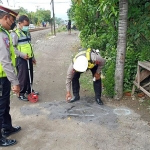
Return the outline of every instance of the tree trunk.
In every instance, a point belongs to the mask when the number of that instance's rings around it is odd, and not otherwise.
[[[117,51],[116,65],[115,76],[115,90],[116,96],[115,94],[115,99],[120,100],[122,98],[123,94],[123,87],[124,71],[124,67],[126,51],[126,45],[127,41],[126,37],[127,31],[127,23],[128,7],[128,0],[120,0],[119,5],[119,21],[118,34]]]

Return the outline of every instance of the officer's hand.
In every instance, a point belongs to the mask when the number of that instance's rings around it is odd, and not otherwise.
[[[94,76],[96,80],[99,80],[101,78],[101,74],[99,73],[95,73]]]
[[[18,95],[19,95],[20,91],[20,86],[19,85],[16,85],[12,86],[12,91]]]
[[[66,96],[66,100],[69,101],[70,101],[72,97],[70,92],[67,92]]]
[[[36,64],[36,60],[34,60],[36,59],[32,60],[32,62],[35,66]]]
[[[26,60],[30,59],[29,58],[28,54],[24,56],[24,59]]]

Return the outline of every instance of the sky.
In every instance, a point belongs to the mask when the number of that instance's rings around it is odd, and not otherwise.
[[[50,4],[51,0],[42,0],[44,1],[40,0],[8,0],[9,3],[9,6],[22,7],[28,10],[29,11],[36,11],[37,7],[38,9],[42,8],[46,10],[51,10],[52,13],[52,6]],[[69,9],[71,4],[71,0],[54,0],[54,5],[55,17],[62,18],[64,20],[68,20],[67,11]],[[8,4],[7,1],[7,0],[0,0],[4,3],[2,4]]]

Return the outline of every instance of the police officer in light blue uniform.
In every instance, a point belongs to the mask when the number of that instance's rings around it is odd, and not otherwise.
[[[19,9],[8,7],[4,5],[0,4],[0,131],[1,129],[0,136],[0,146],[7,146],[14,145],[16,142],[16,140],[8,139],[5,138],[21,130],[21,128],[20,126],[14,127],[12,125],[11,117],[9,113],[10,109],[10,96],[11,84],[12,86],[12,90],[17,94],[19,94],[20,91],[19,82],[16,75],[14,67],[15,65],[15,57],[14,50],[12,42],[10,35],[8,31],[14,28],[16,24],[15,25],[16,16],[18,15]]]

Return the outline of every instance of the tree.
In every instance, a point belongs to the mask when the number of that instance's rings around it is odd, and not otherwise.
[[[120,0],[119,3],[119,18],[118,35],[117,52],[116,64],[115,77],[115,93],[116,91],[115,99],[119,99],[122,98],[123,94],[123,87],[124,71],[125,57],[126,53],[127,37],[127,29],[128,7],[128,0]]]
[[[51,14],[50,10],[38,9],[37,8],[36,12],[28,12],[28,10],[27,10],[22,7],[20,9],[19,15],[27,15],[29,17],[30,23],[39,24],[43,21],[48,22],[50,22]]]
[[[28,15],[28,10],[23,8],[24,7],[21,7],[19,13],[19,15]]]
[[[55,17],[55,20],[56,24],[60,25],[64,24],[64,20],[63,20],[60,18]]]
[[[73,17],[73,15],[72,8],[71,8],[67,10],[67,14],[70,21]]]
[[[104,87],[104,92],[107,96],[114,97],[115,93],[117,98],[122,97],[123,92],[130,91],[132,90],[133,82],[135,78],[137,66],[137,61],[150,61],[150,55],[149,51],[150,47],[150,2],[149,0],[136,0],[120,1],[120,6],[119,4],[119,0],[72,0],[71,8],[68,12],[68,16],[73,20],[77,27],[81,31],[80,33],[81,45],[84,47],[91,47],[96,49],[100,49],[101,55],[106,58],[106,62],[105,66],[102,71],[104,76],[105,77],[103,81]],[[128,4],[127,8],[128,17],[126,21],[128,21],[128,28],[126,27],[121,29],[121,26],[126,26],[127,24],[120,24],[121,18],[121,13],[119,22],[119,7],[124,7],[126,1]],[[122,41],[127,37],[128,41],[123,44]],[[120,36],[127,32],[127,35],[124,37]],[[115,77],[115,73],[120,75]],[[118,36],[118,30],[120,35]],[[118,29],[118,23],[119,25],[119,30]],[[114,70],[116,66],[116,71]]]
[[[36,22],[37,20],[36,24],[42,22],[42,21],[49,22],[50,22],[50,17],[51,19],[50,15],[51,15],[49,10],[39,9],[38,9],[35,14]]]
[[[71,0],[75,3],[78,3],[80,5],[82,2],[82,0]]]

